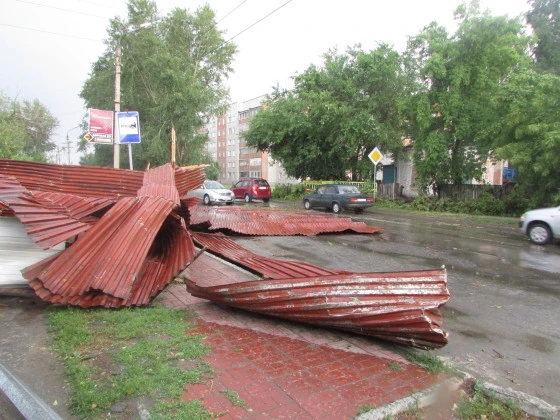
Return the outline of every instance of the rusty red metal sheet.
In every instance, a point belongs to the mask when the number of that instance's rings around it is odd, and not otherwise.
[[[0,199],[18,218],[22,223],[28,234],[37,244],[45,249],[55,246],[89,229],[91,220],[85,218],[113,204],[113,200],[93,197],[86,198],[62,193],[46,193],[39,191],[31,192],[26,190],[16,179],[0,175]]]
[[[167,164],[162,166],[151,169],[144,174],[143,185],[137,192],[137,196],[156,196],[166,198],[178,205],[180,204],[180,200],[179,193],[175,185],[175,171],[171,164]]]
[[[302,262],[282,260],[278,259],[263,257],[253,253],[222,234],[209,234],[197,232],[191,232],[194,242],[211,253],[243,268],[259,274],[265,278],[286,278],[341,274],[351,272],[338,270],[329,270]]]
[[[56,165],[46,163],[0,159],[0,174],[12,177],[18,180],[22,186],[31,191],[60,192],[86,197],[95,197],[114,198],[136,196],[136,192],[142,187],[144,172],[101,167]]]
[[[330,233],[350,231],[361,233],[376,233],[382,230],[381,228],[371,227],[362,222],[355,222],[351,218],[334,216],[329,214],[313,213],[301,211],[292,211],[263,207],[257,209],[253,207],[216,207],[197,206],[190,208],[191,216],[190,223],[193,228],[200,226],[212,231],[227,230],[248,235],[272,235],[283,236],[302,235],[311,236],[323,233]]]
[[[202,184],[204,173],[202,167],[176,168],[166,165],[144,172],[115,170],[108,168],[72,167],[0,160],[0,200],[5,208],[21,219],[33,240],[47,246],[69,236],[78,237],[67,249],[23,270],[23,274],[37,295],[48,302],[83,306],[117,307],[148,304],[182,269],[189,291],[194,295],[239,308],[296,321],[345,330],[424,348],[442,347],[447,341],[447,334],[442,330],[440,308],[449,298],[445,269],[394,273],[357,273],[328,270],[305,263],[267,258],[250,252],[223,235],[188,231],[190,227],[228,230],[251,235],[285,235],[351,231],[363,233],[374,233],[380,230],[351,220],[326,214],[278,210],[269,208],[209,207],[197,206],[198,199],[186,199],[185,192]],[[203,254],[200,258],[192,238],[200,247],[249,271],[227,272],[234,267]]]
[[[73,244],[63,252],[25,269],[23,273],[38,296],[47,301],[82,306],[97,306],[116,307],[148,304],[197,254],[185,222],[178,211],[181,202],[175,183],[175,169],[170,165],[156,168],[133,178],[143,180],[132,196],[117,199],[110,188],[106,196],[98,198],[91,194],[85,197],[64,193],[68,190],[74,191],[76,186],[63,180],[67,168],[55,168],[51,165],[30,164],[29,171],[25,171],[26,162],[4,163],[4,169],[15,168],[14,172],[0,173],[0,200],[24,222],[32,238],[46,243],[70,235],[79,235]],[[205,176],[202,168],[183,169],[179,169],[182,186],[196,184]],[[52,177],[48,182],[40,176],[37,167],[51,172]],[[74,231],[67,228],[74,222]],[[80,177],[88,171],[83,167]],[[25,183],[19,183],[21,174]]]
[[[446,269],[385,273],[362,273],[340,274],[279,279],[253,279],[247,275],[244,279],[239,273],[231,276],[223,273],[224,268],[215,267],[219,262],[206,258],[198,258],[182,273],[186,279],[187,289],[193,295],[225,305],[294,321],[344,330],[422,348],[438,348],[446,345],[448,334],[441,328],[442,322],[439,308],[449,300]]]

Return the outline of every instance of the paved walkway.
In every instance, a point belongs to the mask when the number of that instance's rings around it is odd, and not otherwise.
[[[381,406],[427,388],[442,380],[444,376],[432,374],[411,363],[394,351],[395,347],[370,338],[288,322],[217,305],[189,295],[184,284],[174,282],[161,295],[163,305],[177,309],[189,309],[197,312],[196,328],[189,333],[206,334],[205,343],[213,349],[205,359],[214,369],[214,376],[204,384],[187,385],[184,394],[184,400],[199,399],[211,413],[220,414],[220,419],[351,419],[365,407]],[[240,402],[235,406],[232,395],[237,395]]]

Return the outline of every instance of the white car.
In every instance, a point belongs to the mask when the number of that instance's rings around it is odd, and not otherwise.
[[[523,233],[527,235],[531,242],[541,245],[544,245],[550,242],[554,239],[560,239],[560,205],[559,207],[547,208],[532,210],[525,213],[521,216],[519,223],[519,227]]]
[[[187,198],[195,197],[200,198],[205,205],[224,203],[228,205],[233,204],[234,200],[234,196],[232,191],[226,188],[220,183],[218,181],[206,180],[200,188],[192,190],[187,193]]]

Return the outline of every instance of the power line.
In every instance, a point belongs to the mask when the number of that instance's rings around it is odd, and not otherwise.
[[[22,3],[49,8],[77,14],[94,17],[103,19],[105,20],[110,19],[109,17],[96,15],[78,11],[54,6],[47,5],[26,0],[15,0]]]
[[[236,10],[244,4],[247,0],[243,0],[242,2],[229,12],[217,22],[216,23],[214,26],[215,26],[219,23],[225,19]]]
[[[102,43],[103,41],[102,40],[83,37],[65,34],[49,31],[33,28],[14,25],[4,23],[0,23],[0,26],[5,26],[20,29],[44,33],[60,36],[72,38],[85,40],[89,41],[98,42]]]
[[[242,34],[273,14],[294,0],[288,0],[283,4],[272,11],[263,17],[232,37],[223,43],[220,47],[228,43],[238,36]]]

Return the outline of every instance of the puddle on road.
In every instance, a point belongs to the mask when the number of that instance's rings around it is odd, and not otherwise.
[[[525,344],[530,348],[540,352],[548,354],[552,354],[556,346],[554,342],[548,338],[531,334],[526,334],[525,336],[526,340]]]

